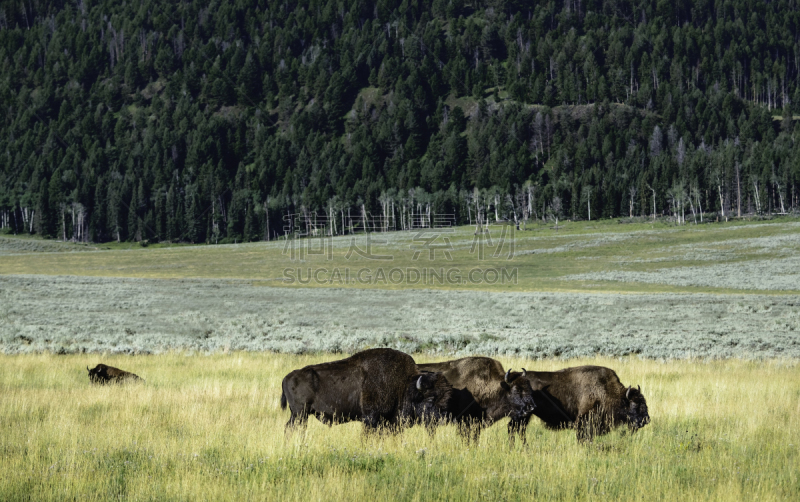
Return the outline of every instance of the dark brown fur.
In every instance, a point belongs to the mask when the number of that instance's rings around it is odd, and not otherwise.
[[[392,349],[384,348],[363,351],[342,360],[308,366],[291,372],[284,378],[282,385],[281,408],[289,407],[292,413],[286,428],[304,427],[310,414],[328,425],[350,421],[362,421],[368,430],[373,430],[382,425],[397,428],[405,423],[419,421],[429,422],[439,417],[436,410],[441,400],[449,400],[447,394],[451,389],[442,387],[442,382],[435,377],[421,375],[414,361],[409,355]],[[418,381],[422,389],[417,389]]]
[[[96,384],[119,383],[123,383],[127,381],[140,381],[144,382],[145,381],[135,374],[113,367],[102,364],[98,364],[95,368],[91,369],[87,368],[89,375],[90,382]]]
[[[564,369],[554,372],[527,372],[526,378],[530,381],[537,403],[537,407],[533,414],[540,418],[549,429],[575,428],[578,440],[591,440],[594,435],[601,435],[620,425],[627,425],[632,432],[646,425],[650,420],[645,399],[638,388],[627,387],[623,385],[615,372],[609,368],[596,366],[582,366]],[[528,420],[515,424],[523,436],[528,422]]]
[[[509,375],[509,384],[505,380],[505,372],[500,362],[486,357],[469,357],[456,360],[437,363],[419,364],[420,370],[442,373],[455,390],[449,406],[449,420],[459,424],[460,431],[468,439],[477,440],[482,429],[507,416],[511,417],[516,423],[526,421],[535,407],[532,389],[526,379],[519,378],[522,374],[515,372]]]
[[[406,388],[406,395],[404,401],[403,416],[411,422],[423,424],[431,430],[439,422],[446,419],[453,398],[454,390],[442,373],[434,373],[424,372],[412,376]]]

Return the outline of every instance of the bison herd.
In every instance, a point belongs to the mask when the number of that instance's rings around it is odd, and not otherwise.
[[[551,372],[505,371],[498,361],[484,357],[469,357],[451,361],[417,365],[409,354],[386,348],[364,350],[343,360],[307,366],[289,373],[282,382],[281,408],[289,407],[291,415],[286,427],[288,431],[305,426],[310,415],[329,425],[351,421],[362,421],[367,432],[381,428],[393,430],[417,424],[425,426],[432,432],[437,424],[454,423],[468,442],[477,440],[482,429],[505,417],[509,417],[508,431],[511,440],[518,434],[524,442],[526,429],[532,415],[538,416],[549,428],[575,428],[578,440],[591,440],[594,435],[607,433],[615,426],[626,425],[633,432],[650,422],[645,399],[639,388],[624,387],[615,372],[607,367],[585,366]]]
[[[500,362],[486,357],[471,357],[436,363],[418,364],[407,354],[387,347],[363,351],[341,360],[307,366],[290,372],[282,381],[281,408],[289,407],[291,415],[285,429],[290,432],[305,426],[310,415],[329,425],[352,421],[362,421],[367,432],[381,430],[394,431],[418,424],[426,427],[432,435],[437,425],[453,423],[467,442],[478,440],[481,430],[508,416],[508,435],[513,442],[517,434],[524,442],[526,429],[532,416],[537,416],[550,429],[574,428],[579,441],[591,440],[594,435],[605,434],[615,427],[625,424],[633,432],[650,422],[646,401],[639,388],[625,387],[612,369],[596,366],[583,366],[548,372],[504,370]],[[144,381],[135,374],[99,363],[94,369],[87,368],[91,383],[100,384]]]

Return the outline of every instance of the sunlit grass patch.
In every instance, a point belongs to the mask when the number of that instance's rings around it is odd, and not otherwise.
[[[654,421],[633,436],[619,429],[589,445],[578,444],[572,431],[548,431],[533,419],[527,445],[509,446],[504,422],[484,431],[478,446],[466,447],[452,426],[441,427],[433,438],[417,427],[396,436],[364,437],[359,423],[326,427],[312,418],[305,434],[284,435],[288,412],[279,409],[280,381],[293,368],[341,357],[238,353],[207,356],[172,353],[155,356],[105,356],[102,362],[136,372],[148,380],[146,384],[90,386],[85,367],[101,360],[98,356],[69,355],[0,356],[0,500],[127,499],[304,500],[339,499],[445,500],[462,499],[512,500],[637,499],[792,499],[800,488],[797,471],[799,437],[800,376],[796,360],[659,362],[632,357],[555,360],[500,359],[508,367],[546,370],[587,363],[614,367],[624,384],[641,384]],[[437,359],[422,355],[419,362]]]

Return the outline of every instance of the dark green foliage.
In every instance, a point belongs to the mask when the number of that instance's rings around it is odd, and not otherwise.
[[[629,1],[467,2],[459,0],[297,1],[244,0],[211,5],[207,0],[126,2],[84,1],[5,2],[0,8],[0,227],[64,239],[212,242],[272,238],[283,232],[282,216],[288,212],[350,210],[375,214],[416,204],[455,215],[462,224],[474,216],[476,187],[483,208],[503,217],[541,217],[556,196],[567,218],[668,214],[702,210],[724,216],[797,210],[800,193],[800,150],[796,115],[800,113],[800,8],[796,2],[743,0],[698,3]]]

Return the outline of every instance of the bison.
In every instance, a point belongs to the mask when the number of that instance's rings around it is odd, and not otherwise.
[[[455,390],[449,403],[447,420],[458,424],[461,433],[467,441],[473,440],[477,442],[482,429],[507,416],[511,418],[514,424],[526,422],[536,405],[531,386],[523,373],[504,371],[501,362],[485,357],[469,357],[451,361],[418,365],[420,370],[442,373]]]
[[[575,428],[578,441],[591,441],[594,435],[606,434],[613,428],[627,423],[632,433],[650,422],[647,405],[639,387],[635,388],[624,386],[614,371],[609,368],[596,366],[580,366],[549,372],[529,371],[525,377],[531,384],[538,406],[533,413],[543,421],[546,427],[553,429]],[[519,432],[523,439],[530,416],[521,421],[516,421],[512,427]]]
[[[452,388],[444,377],[434,374],[421,374],[411,356],[392,349],[380,348],[362,351],[342,360],[307,366],[289,373],[282,381],[281,409],[289,407],[292,415],[286,425],[287,431],[297,427],[305,427],[309,414],[328,425],[351,421],[362,421],[366,431],[377,430],[381,425],[393,430],[414,422],[433,423],[444,416],[446,405],[450,400]]]
[[[135,374],[113,367],[103,364],[99,364],[94,369],[89,369],[87,365],[90,382],[96,384],[119,383],[123,383],[127,381],[145,381]]]

